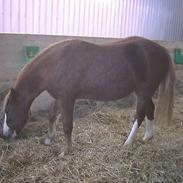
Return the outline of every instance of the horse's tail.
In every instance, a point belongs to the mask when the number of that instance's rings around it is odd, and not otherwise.
[[[169,67],[168,72],[164,80],[160,83],[158,99],[156,114],[156,120],[160,125],[167,126],[171,124],[172,122],[173,113],[174,101],[175,83],[175,74],[174,65],[170,57],[169,58]]]

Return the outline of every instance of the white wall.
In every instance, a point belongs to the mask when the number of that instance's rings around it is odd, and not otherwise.
[[[0,32],[31,34],[65,35],[76,36],[105,37],[116,37],[116,38],[134,35],[139,35],[156,40],[183,40],[183,0],[0,0]]]
[[[24,55],[23,48],[24,46],[33,45],[39,46],[42,48],[46,47],[50,44],[54,42],[72,38],[74,37],[55,36],[37,35],[5,34],[0,34],[0,96],[1,98],[1,93],[4,93],[8,88],[13,86],[13,82],[21,68],[25,63],[24,64],[23,53]],[[33,109],[34,111],[47,109],[51,101],[51,99],[48,95],[44,93],[44,94],[37,98],[37,99],[34,103]],[[159,41],[160,45],[166,46],[172,55],[174,48],[179,48],[183,49],[183,42],[175,42]],[[92,38],[80,37],[80,39],[96,43],[101,43],[114,41],[117,39]]]
[[[18,73],[23,65],[25,64],[24,59],[24,46],[36,45],[42,48],[46,48],[49,44],[67,39],[75,38],[73,37],[59,36],[37,35],[5,34],[0,34],[0,98],[7,90],[8,89],[13,86],[14,81],[16,78]],[[42,110],[44,110],[48,108],[52,100],[46,93],[43,93],[42,95],[37,98],[32,107],[33,111]],[[114,41],[115,39],[90,38],[82,37],[83,38],[78,38],[84,40],[96,43],[100,43]]]

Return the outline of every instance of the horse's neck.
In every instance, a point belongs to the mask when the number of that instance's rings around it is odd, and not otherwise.
[[[29,110],[30,107],[35,98],[41,93],[41,91],[35,90],[30,90],[32,91],[26,90],[21,90],[23,91],[18,91],[18,96],[19,100],[26,109]]]
[[[22,101],[23,105],[25,105],[26,109],[27,107],[29,108],[35,98],[43,91],[44,91],[44,90],[40,83],[41,83],[41,79],[40,81],[39,78],[35,81],[36,80],[31,80],[30,78],[26,78],[24,79],[23,79],[15,85],[15,91],[17,92],[18,96]]]

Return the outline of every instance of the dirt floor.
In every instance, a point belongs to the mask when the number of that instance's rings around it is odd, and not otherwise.
[[[75,114],[73,136],[73,154],[66,156],[63,155],[64,140],[61,122],[57,124],[57,133],[54,142],[51,146],[45,146],[40,141],[46,136],[47,130],[47,115],[44,111],[34,115],[32,119],[23,131],[23,138],[12,141],[5,141],[0,138],[0,183],[4,183],[13,182],[17,183],[26,182],[40,182],[44,183],[59,182],[71,183],[76,182],[105,183],[117,182],[126,183],[146,182],[159,183],[183,183],[183,78],[183,72],[178,72],[178,78],[176,86],[176,99],[173,126],[163,129],[156,125],[156,131],[155,138],[146,144],[142,140],[144,133],[144,124],[139,130],[137,138],[130,147],[124,149],[123,144],[131,128],[134,113],[135,99],[133,95],[125,99],[116,102],[98,103],[91,101],[78,101],[75,107]]]

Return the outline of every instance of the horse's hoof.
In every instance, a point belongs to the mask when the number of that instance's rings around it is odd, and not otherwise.
[[[63,151],[60,155],[59,153],[59,157],[64,158],[65,154]]]
[[[127,145],[126,141],[123,145],[123,147],[125,147],[129,145],[128,143]]]
[[[143,141],[145,141],[145,142],[150,140],[153,139],[153,135],[146,135],[143,137]]]
[[[59,156],[59,157],[63,157],[62,158],[68,155],[72,155],[72,149],[68,148],[64,149],[64,150]]]
[[[51,145],[52,144],[52,140],[51,139],[47,137],[48,138],[45,138],[43,142],[45,146],[46,145]]]
[[[72,153],[72,148],[70,146],[68,149],[67,147],[64,151],[64,155],[71,155]]]
[[[65,156],[71,154],[72,151],[65,150],[64,153]]]
[[[132,144],[132,141],[126,140],[124,144],[123,145],[124,147],[128,146]]]

